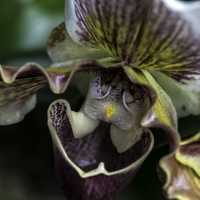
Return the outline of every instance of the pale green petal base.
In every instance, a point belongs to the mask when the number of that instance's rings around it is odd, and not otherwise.
[[[75,138],[81,138],[91,133],[96,129],[99,124],[99,122],[98,120],[94,120],[88,117],[82,112],[76,112],[72,111],[70,106],[69,103],[64,101],[62,102],[65,102],[67,107],[67,115],[72,128],[73,134]],[[60,100],[59,100],[60,102],[62,101]]]
[[[132,129],[128,130],[122,130],[118,128],[115,126],[111,126],[111,130],[110,135],[111,133],[111,139],[113,144],[116,148],[118,152],[119,153],[123,153],[130,149],[130,148],[140,140],[144,130],[143,129],[142,127],[133,127]]]

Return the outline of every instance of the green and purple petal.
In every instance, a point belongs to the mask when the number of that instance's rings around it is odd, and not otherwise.
[[[160,161],[160,165],[163,170],[166,174],[166,182],[164,188],[167,194],[170,199],[185,200],[196,200],[200,199],[200,143],[200,135],[198,132],[198,134],[189,139],[186,140],[180,143],[178,147],[174,153],[165,157]]]
[[[133,0],[112,0],[108,2],[107,0],[66,0],[66,27],[70,36],[77,42],[88,47],[100,49],[110,56],[125,62],[130,66],[134,68],[143,69],[151,71],[161,71],[178,80],[191,79],[193,75],[199,74],[200,62],[200,47],[199,39],[196,38],[193,30],[189,24],[184,19],[181,14],[169,8],[165,1],[159,0],[151,0],[153,1],[143,0],[139,1]]]
[[[45,86],[46,82],[41,76],[27,76],[25,75],[26,73],[24,69],[20,72],[15,69],[16,68],[6,67],[1,67],[0,70],[2,79],[0,83],[0,125],[8,125],[17,123],[24,119],[25,115],[29,113],[32,109],[33,110],[36,104],[37,98],[35,94],[36,94],[38,90]]]

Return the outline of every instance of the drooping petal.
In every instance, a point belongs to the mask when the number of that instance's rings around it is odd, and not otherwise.
[[[137,68],[157,71],[161,71],[179,80],[191,78],[192,75],[199,74],[200,62],[200,48],[199,41],[195,36],[191,27],[178,12],[169,8],[165,1],[159,0],[154,0],[150,1],[146,0],[139,1],[135,0],[112,0],[108,2],[107,0],[86,0],[82,1],[78,0],[66,0],[66,27],[72,39],[86,45],[101,49],[106,52],[111,56],[115,57],[127,63],[131,66]]]
[[[35,107],[36,103],[36,97],[35,93],[37,93],[39,89],[40,89],[45,86],[46,83],[45,80],[40,77],[34,77],[30,78],[16,79],[15,83],[7,84],[2,81],[0,81],[0,125],[8,125],[17,123],[24,119],[25,115],[29,113]]]
[[[33,95],[28,97],[20,99],[21,100],[14,99],[10,102],[5,105],[1,106],[0,107],[0,126],[5,126],[17,123],[23,120],[26,114],[33,110],[36,104],[36,95]]]
[[[57,168],[57,172],[61,181],[61,185],[64,190],[68,200],[113,200],[120,190],[126,185],[136,172],[136,171],[150,152],[153,146],[153,138],[150,132],[148,131],[143,132],[141,139],[128,151],[120,155],[113,146],[109,136],[110,129],[110,125],[102,122],[93,133],[83,138],[79,139],[74,138],[73,129],[67,114],[68,104],[62,100],[58,100],[51,105],[48,114],[48,122],[55,148],[55,160]]]
[[[160,161],[160,165],[163,170],[166,174],[166,183],[164,187],[165,191],[166,189],[167,194],[170,199],[185,200],[196,200],[200,199],[200,162],[199,164],[200,156],[200,133],[187,140],[180,143],[179,146],[174,153],[170,155],[165,157]]]

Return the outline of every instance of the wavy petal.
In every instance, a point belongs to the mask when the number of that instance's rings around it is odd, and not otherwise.
[[[50,66],[46,68],[36,63],[27,63],[24,65],[20,67],[2,66],[0,66],[0,76],[3,82],[9,84],[15,84],[16,80],[18,79],[33,78],[31,79],[31,83],[37,82],[38,77],[42,80],[42,84],[47,83],[53,93],[60,94],[65,92],[71,80],[76,72],[83,71],[93,71],[101,69],[105,63],[103,62],[108,63],[109,59],[105,59],[99,62],[94,60],[89,60],[85,59],[87,60],[77,60],[69,61],[62,63],[55,63]]]
[[[72,70],[68,70],[67,68],[51,68],[45,69],[41,66],[35,63],[28,63],[18,68],[14,67],[6,66],[0,66],[0,75],[1,79],[0,84],[0,125],[8,125],[19,122],[19,121],[23,120],[24,116],[28,113],[35,107],[36,103],[36,94],[40,89],[44,87],[49,83],[50,87],[54,93],[61,93],[65,91],[69,83],[70,79],[70,74]]]
[[[36,104],[36,95],[34,95],[18,100],[14,99],[10,102],[3,106],[0,106],[0,126],[5,126],[17,123],[23,120],[26,114],[33,110]]]
[[[70,35],[74,40],[86,45],[101,49],[110,55],[128,63],[133,67],[141,69],[153,70],[165,72],[167,74],[178,80],[191,78],[192,75],[199,74],[200,62],[200,43],[193,32],[193,30],[179,13],[171,9],[167,6],[165,1],[159,0],[151,0],[153,1],[143,0],[139,1],[135,0],[112,0],[108,2],[107,0],[86,0],[82,1],[78,0],[66,0],[66,26]]]
[[[24,116],[28,113],[35,107],[36,103],[36,95],[35,95],[38,91],[40,89],[45,86],[45,80],[40,77],[34,77],[30,78],[16,79],[15,83],[9,84],[0,81],[0,125],[8,125],[17,123],[23,120]]]
[[[32,83],[37,82],[38,76],[42,81],[42,85],[45,85],[45,83],[48,83],[51,89],[54,93],[62,93],[66,85],[67,79],[68,81],[69,74],[72,70],[65,69],[61,68],[52,68],[46,69],[36,63],[28,63],[20,67],[1,66],[0,69],[0,75],[2,79],[3,82],[9,84],[14,84],[14,86],[18,79],[22,80],[28,78],[32,78],[31,84]],[[23,84],[28,86],[28,85],[27,82]]]

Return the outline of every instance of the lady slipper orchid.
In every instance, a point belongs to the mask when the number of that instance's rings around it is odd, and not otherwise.
[[[179,116],[184,116],[190,114],[200,114],[199,92],[197,87],[200,70],[200,42],[187,20],[178,12],[169,8],[168,4],[163,0],[66,0],[66,9],[65,22],[53,30],[48,42],[48,52],[53,61],[53,65],[46,68],[34,63],[29,63],[18,69],[6,66],[0,68],[1,76],[3,81],[1,89],[2,93],[0,112],[7,112],[6,120],[0,117],[0,124],[5,125],[18,122],[32,109],[35,103],[35,93],[48,83],[52,91],[57,94],[64,93],[73,77],[79,74],[91,73],[88,91],[78,112],[73,110],[67,100],[58,100],[52,103],[48,111],[48,123],[54,144],[56,169],[67,198],[71,200],[111,200],[131,179],[152,149],[154,143],[153,128],[162,129],[168,136],[172,151],[176,151],[180,141],[177,131],[177,111]],[[11,118],[13,112],[18,113],[15,117]],[[8,90],[10,95],[5,95]]]

